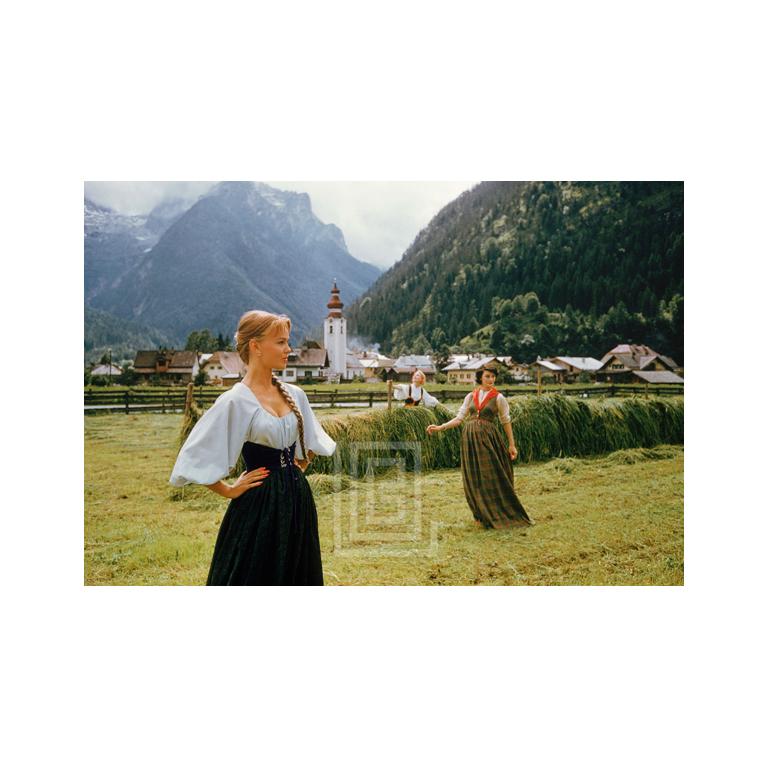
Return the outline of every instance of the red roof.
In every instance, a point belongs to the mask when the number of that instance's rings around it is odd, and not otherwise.
[[[197,359],[196,351],[182,350],[139,350],[136,355],[134,362],[134,369],[140,373],[155,372],[161,359],[163,359],[169,373],[189,372],[193,369]]]

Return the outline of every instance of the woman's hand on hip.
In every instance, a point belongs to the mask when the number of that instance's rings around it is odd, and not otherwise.
[[[299,459],[294,457],[294,464],[304,473],[315,456],[315,452],[310,449],[307,452],[307,457],[303,459]]]
[[[243,472],[234,482],[230,487],[228,497],[232,499],[237,498],[252,488],[260,486],[269,475],[271,471],[263,467],[247,472]]]

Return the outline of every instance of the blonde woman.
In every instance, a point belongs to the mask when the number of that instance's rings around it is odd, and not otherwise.
[[[393,389],[394,399],[403,400],[406,407],[411,407],[419,405],[423,405],[429,407],[433,407],[437,405],[439,401],[428,393],[423,387],[426,382],[426,376],[422,370],[417,370],[413,373],[410,385],[402,384],[396,385]]]
[[[455,418],[441,425],[429,425],[426,430],[428,435],[460,426],[467,419],[462,432],[461,449],[461,465],[463,485],[466,499],[477,525],[487,528],[503,528],[518,525],[529,525],[533,523],[514,491],[513,461],[518,455],[512,431],[509,405],[503,395],[494,387],[496,372],[491,368],[483,368],[476,372],[477,387],[467,395]],[[508,445],[504,443],[494,423],[498,417],[506,434]]]
[[[241,317],[235,337],[237,351],[247,368],[246,376],[218,398],[195,425],[181,449],[169,480],[175,486],[197,483],[230,500],[220,526],[206,585],[277,585],[288,584],[323,585],[323,578],[316,506],[304,471],[314,454],[331,456],[337,445],[321,427],[302,388],[279,381],[271,371],[284,368],[289,355],[290,318],[261,311],[249,311]],[[233,483],[225,482],[242,454],[247,468]]]

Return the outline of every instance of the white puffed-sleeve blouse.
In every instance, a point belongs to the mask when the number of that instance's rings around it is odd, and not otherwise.
[[[233,387],[220,395],[194,426],[179,453],[169,481],[173,486],[182,486],[191,483],[210,485],[228,476],[234,468],[246,441],[252,442],[278,449],[286,448],[296,442],[295,458],[304,459],[299,439],[298,420],[293,411],[279,418],[262,407],[253,391],[245,383],[237,382]],[[336,443],[324,430],[311,408],[306,393],[297,385],[285,384],[302,413],[306,448],[319,455],[331,456],[336,448]]]
[[[433,396],[429,394],[426,390],[419,386],[411,384],[411,397],[417,401],[423,392],[422,404],[428,407],[433,407],[437,405],[439,401]],[[404,400],[408,398],[408,384],[399,384],[392,388],[395,399]]]
[[[497,401],[498,413],[501,424],[510,423],[511,420],[508,402],[501,392],[496,395]],[[462,422],[468,413],[473,400],[473,392],[469,392],[465,398],[455,417]],[[479,393],[479,401],[481,406],[488,393],[480,388]]]

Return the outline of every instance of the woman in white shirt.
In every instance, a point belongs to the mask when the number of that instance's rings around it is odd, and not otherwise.
[[[274,378],[271,370],[284,368],[288,358],[291,321],[287,316],[252,310],[241,317],[235,337],[238,353],[248,368],[243,380],[219,396],[194,426],[179,453],[170,478],[172,486],[198,483],[231,500],[220,525],[206,585],[232,585],[323,584],[323,578],[316,506],[304,472],[314,454],[331,456],[337,446],[317,420],[302,389]],[[242,454],[247,468],[232,484],[225,482]]]
[[[426,380],[426,375],[421,370],[417,370],[413,373],[410,385],[402,384],[395,385],[393,392],[395,399],[404,400],[405,407],[411,407],[419,405],[423,405],[429,407],[433,407],[437,405],[439,401],[428,393],[423,387]]]
[[[461,464],[463,484],[466,499],[477,524],[487,528],[502,528],[518,525],[529,525],[533,524],[515,492],[512,461],[518,456],[512,430],[508,401],[494,386],[496,372],[491,368],[483,368],[476,372],[477,388],[466,396],[456,416],[451,420],[441,425],[428,425],[427,434],[448,430],[458,426],[467,419],[462,432],[461,453]],[[508,446],[504,445],[495,423],[497,415],[507,436]]]

